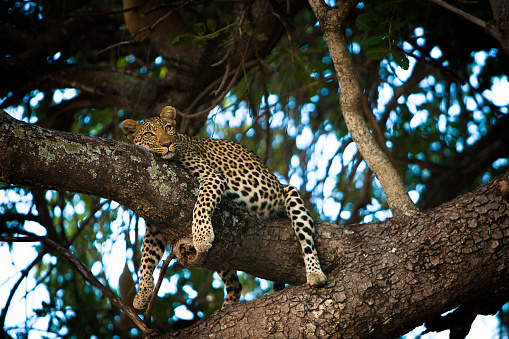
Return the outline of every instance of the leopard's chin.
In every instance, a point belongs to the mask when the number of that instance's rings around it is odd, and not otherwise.
[[[164,154],[162,156],[163,159],[170,159],[174,157],[175,153],[173,152],[167,151],[169,152],[167,152]]]

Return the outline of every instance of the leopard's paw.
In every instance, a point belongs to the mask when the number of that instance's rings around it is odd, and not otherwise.
[[[133,301],[133,306],[137,309],[143,309],[147,307],[149,303],[153,293],[152,291],[147,289],[143,289],[138,292],[135,297]]]
[[[307,282],[310,286],[315,287],[321,287],[325,285],[327,281],[327,278],[325,274],[320,270],[320,271],[308,273],[307,276]]]
[[[238,304],[238,300],[229,299],[225,298],[223,304],[221,308],[223,310],[225,310],[234,305]]]
[[[198,253],[204,253],[208,251],[212,246],[212,244],[213,238],[212,241],[194,241],[194,246]]]
[[[193,233],[193,241],[195,249],[200,253],[201,252],[207,252],[212,246],[215,236],[214,238],[214,233],[212,227],[210,226],[211,227],[207,227],[199,228],[198,231]]]

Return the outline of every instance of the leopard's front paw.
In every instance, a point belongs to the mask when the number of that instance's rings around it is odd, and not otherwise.
[[[212,246],[212,244],[214,240],[214,234],[213,230],[211,226],[207,227],[199,227],[197,231],[193,233],[193,241],[195,249],[200,253],[201,252],[207,252]]]
[[[133,306],[137,309],[143,309],[147,307],[149,303],[153,293],[152,290],[144,289],[140,289],[140,290],[136,295],[133,301]]]
[[[212,238],[210,241],[204,240],[194,240],[194,246],[198,253],[204,253],[208,251],[212,246],[212,243],[214,239],[212,236]]]
[[[321,287],[325,285],[327,281],[327,278],[325,274],[320,270],[321,271],[312,272],[308,274],[307,275],[307,283],[313,287]]]

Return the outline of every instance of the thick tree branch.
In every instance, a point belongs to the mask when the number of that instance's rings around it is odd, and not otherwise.
[[[324,33],[324,37],[326,42],[338,76],[341,109],[349,132],[366,162],[378,179],[383,189],[394,217],[414,215],[418,210],[409,198],[401,178],[390,161],[377,144],[370,132],[362,115],[360,86],[354,70],[355,70],[346,39],[343,33],[342,24],[350,10],[355,5],[357,1],[348,1],[342,2],[340,7],[331,8],[319,0],[309,0],[310,4],[317,18]]]
[[[224,337],[264,336],[278,333],[287,337],[296,337],[302,334],[341,336],[347,338],[371,337],[376,338],[394,337],[404,333],[439,314],[465,302],[492,296],[508,299],[509,258],[509,173],[470,193],[430,211],[422,212],[410,218],[389,220],[346,228],[326,223],[317,223],[318,236],[317,249],[330,282],[323,289],[313,289],[305,285],[296,287],[235,306],[225,312],[220,312],[175,335],[182,337],[201,337],[213,334]],[[196,182],[178,167],[155,156],[141,148],[125,143],[61,132],[55,132],[19,122],[2,112],[0,116],[0,181],[97,195],[116,200],[161,229],[177,252],[176,241],[190,235],[190,219],[197,187]],[[299,246],[287,219],[261,223],[227,201],[223,201],[213,219],[216,238],[203,266],[213,269],[238,269],[263,278],[299,284],[306,281]]]

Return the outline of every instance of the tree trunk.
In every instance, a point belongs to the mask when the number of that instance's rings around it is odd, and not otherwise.
[[[329,282],[324,288],[316,289],[301,285],[220,311],[179,332],[161,336],[198,337],[265,337],[271,335],[285,337],[316,337],[329,336],[349,338],[388,338],[403,334],[431,318],[460,304],[494,296],[507,299],[509,274],[509,173],[432,210],[422,212],[410,218],[345,227],[323,222],[317,223],[317,247]],[[3,112],[0,116],[0,180],[11,184],[29,185],[96,195],[115,200],[134,211],[163,231],[172,245],[191,234],[190,223],[197,183],[179,167],[158,157],[139,147],[120,142],[74,134],[50,131],[17,121]],[[223,201],[213,219],[216,233],[214,244],[202,266],[212,269],[236,269],[267,279],[297,284],[306,281],[299,247],[288,221],[259,222],[227,200]]]

